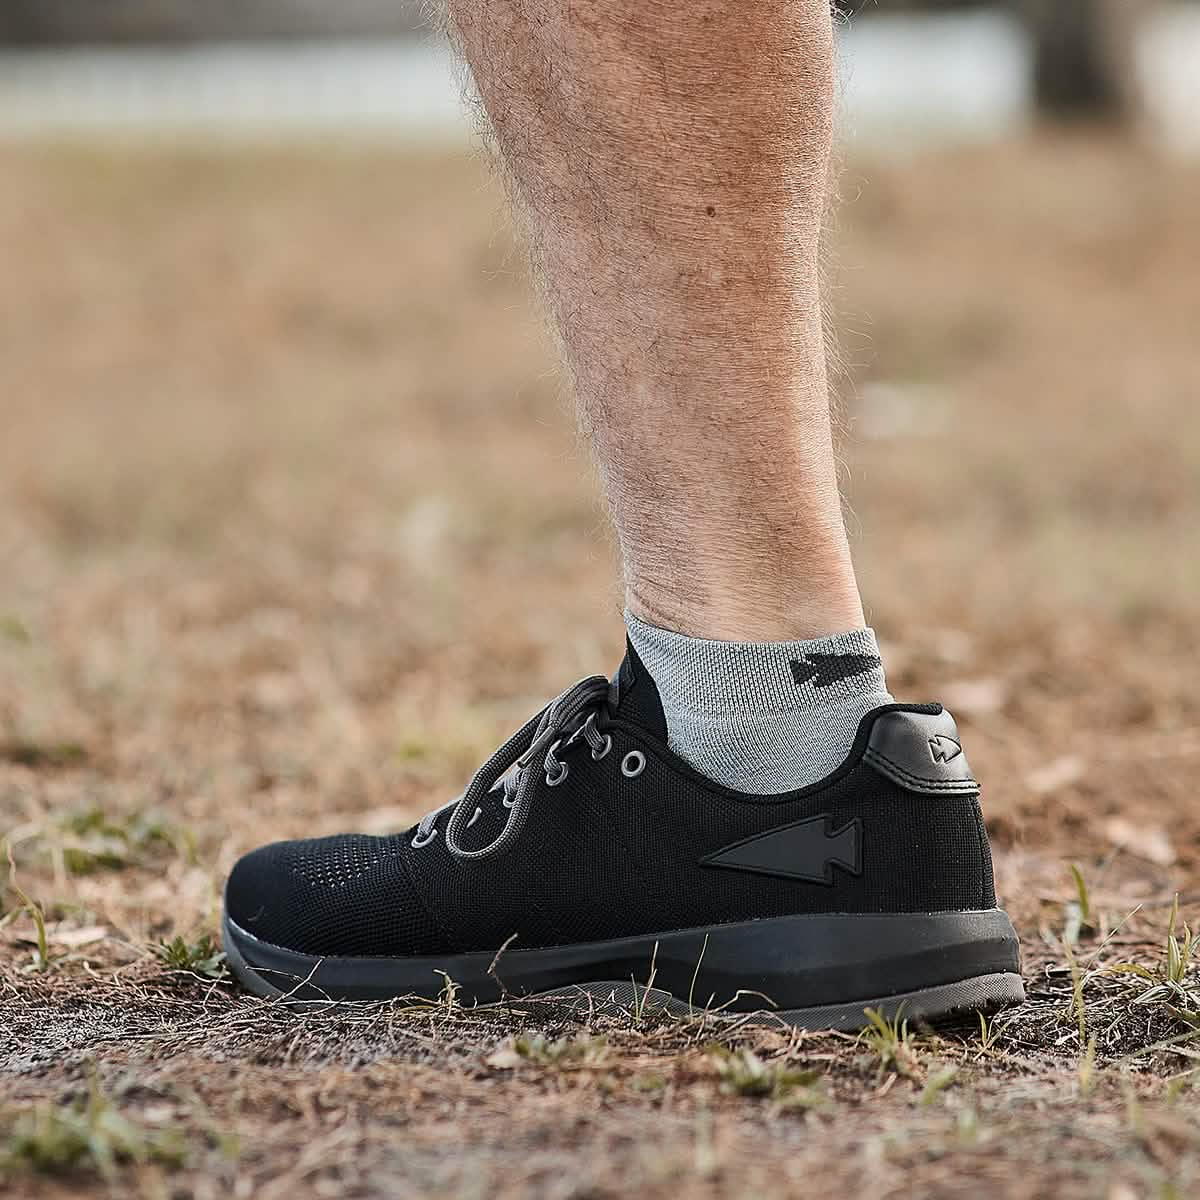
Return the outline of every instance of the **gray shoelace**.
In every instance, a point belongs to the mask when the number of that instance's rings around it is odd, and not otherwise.
[[[576,683],[519,729],[481,766],[462,795],[424,816],[418,824],[412,844],[419,848],[437,836],[436,822],[446,811],[452,812],[443,837],[448,851],[460,860],[478,860],[498,853],[522,833],[533,798],[535,774],[528,768],[541,755],[546,784],[557,787],[569,774],[569,764],[559,755],[581,739],[588,745],[594,758],[601,759],[611,750],[612,740],[597,724],[607,711],[611,686],[604,676],[593,676]],[[490,843],[478,849],[466,850],[459,841],[465,831],[478,818],[485,795],[497,789],[503,790],[502,802],[509,811],[503,831]]]

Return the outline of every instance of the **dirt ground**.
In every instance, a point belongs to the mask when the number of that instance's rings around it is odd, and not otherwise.
[[[857,560],[897,694],[949,703],[964,728],[997,849],[998,884],[1024,938],[1029,1004],[980,1027],[879,1031],[865,1039],[633,1014],[578,1022],[557,1011],[465,1012],[451,1004],[295,1013],[239,994],[203,941],[216,927],[222,878],[239,853],[279,836],[401,828],[452,794],[498,738],[577,676],[612,669],[620,654],[619,600],[601,507],[496,197],[476,160],[436,152],[3,148],[0,163],[0,821],[13,862],[0,874],[0,1185],[21,1196],[298,1197],[935,1196],[1166,1198],[1200,1194],[1200,992],[1184,922],[1200,920],[1200,688],[1200,371],[1196,319],[1200,171],[1101,141],[1046,139],[845,168],[835,294],[846,357],[844,471]]]

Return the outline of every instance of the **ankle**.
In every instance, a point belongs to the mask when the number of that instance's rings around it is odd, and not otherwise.
[[[693,637],[726,642],[781,642],[814,640],[864,628],[865,617],[854,574],[847,557],[845,568],[835,571],[819,590],[811,590],[812,580],[804,587],[784,585],[764,588],[757,583],[719,587],[710,590],[697,583],[685,595],[663,588],[644,579],[629,579],[626,588],[626,611],[645,624]]]

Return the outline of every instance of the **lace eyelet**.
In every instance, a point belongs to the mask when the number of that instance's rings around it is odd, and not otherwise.
[[[613,740],[611,735],[604,735],[604,745],[600,750],[592,749],[591,754],[593,760],[598,761],[606,757],[611,750],[613,745]]]
[[[622,774],[629,778],[635,778],[643,772],[646,766],[646,757],[642,752],[635,750],[625,755],[621,764]]]
[[[415,849],[419,849],[427,845],[435,839],[438,833],[437,827],[433,827],[427,835],[423,837],[419,831],[414,836],[411,840],[410,845]]]
[[[569,766],[565,763],[560,763],[560,772],[552,777],[548,771],[546,774],[546,784],[550,787],[556,787],[566,780],[569,773]]]

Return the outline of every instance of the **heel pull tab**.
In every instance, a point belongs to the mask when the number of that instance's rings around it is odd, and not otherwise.
[[[939,712],[891,710],[876,717],[862,759],[881,774],[906,790],[929,794],[974,794],[980,789],[971,773],[954,718],[945,709]]]

